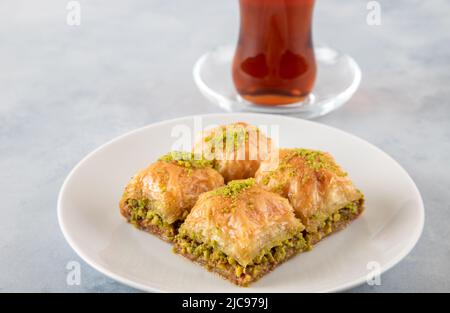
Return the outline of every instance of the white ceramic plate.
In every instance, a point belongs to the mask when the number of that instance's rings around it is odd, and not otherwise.
[[[279,125],[280,146],[291,147],[307,147],[331,152],[366,196],[366,212],[346,229],[324,240],[310,252],[302,254],[290,260],[248,288],[239,288],[179,256],[172,253],[170,245],[127,224],[119,214],[118,203],[125,185],[133,174],[172,148],[176,138],[171,136],[175,126],[194,129],[194,117],[187,117],[153,124],[122,136],[102,146],[83,159],[68,176],[61,189],[58,201],[58,216],[60,225],[65,237],[74,250],[91,266],[110,277],[133,287],[149,291],[178,292],[325,292],[342,290],[364,283],[374,264],[378,264],[381,272],[391,268],[409,253],[421,235],[424,221],[424,209],[420,193],[411,178],[399,164],[382,151],[363,140],[342,131],[313,122],[281,116],[253,114],[218,114],[202,116],[203,126],[241,121],[257,125]]]

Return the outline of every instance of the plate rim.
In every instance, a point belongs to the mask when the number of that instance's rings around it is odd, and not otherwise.
[[[167,293],[153,284],[143,284],[124,277],[98,264],[88,256],[69,234],[66,223],[62,217],[63,198],[69,183],[73,176],[82,165],[93,156],[107,146],[123,139],[150,128],[183,120],[197,118],[217,118],[225,115],[229,116],[236,115],[234,116],[244,115],[269,118],[279,118],[292,120],[292,122],[300,122],[326,128],[332,131],[346,135],[369,146],[373,149],[381,153],[397,166],[406,176],[418,197],[419,215],[420,220],[408,243],[390,261],[385,263],[381,268],[381,275],[391,269],[401,261],[413,250],[420,238],[423,232],[425,221],[425,210],[422,196],[415,182],[401,164],[377,146],[353,134],[332,126],[309,120],[301,119],[290,116],[271,114],[240,112],[234,113],[213,113],[194,115],[188,115],[156,122],[134,129],[107,141],[96,148],[87,154],[69,171],[60,188],[57,199],[57,219],[59,227],[65,239],[69,245],[81,259],[94,269],[110,278],[123,284],[142,291]],[[359,277],[336,287],[332,287],[318,291],[323,293],[328,292],[338,292],[350,289],[362,284],[366,281],[366,277]]]

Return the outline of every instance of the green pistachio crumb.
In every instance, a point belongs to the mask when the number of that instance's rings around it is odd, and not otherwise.
[[[236,197],[243,191],[255,185],[255,180],[254,178],[250,178],[250,179],[230,181],[227,185],[214,190],[211,192],[215,195],[220,195],[222,196],[235,198]]]
[[[271,178],[270,175],[265,175],[267,176],[264,176],[262,180],[262,184],[267,185],[269,184]]]
[[[159,160],[164,162],[171,163],[181,166],[189,170],[193,168],[203,168],[208,167],[212,168],[214,166],[214,162],[206,159],[201,155],[190,152],[173,151],[159,158]]]
[[[303,251],[308,247],[302,233],[298,233],[291,238],[277,243],[276,245],[269,249],[263,249],[259,255],[255,257],[251,263],[245,266],[241,264],[235,259],[219,250],[218,246],[213,242],[202,242],[199,236],[192,233],[189,234],[182,230],[175,238],[176,251],[183,253],[189,253],[197,259],[202,259],[202,262],[206,262],[205,266],[211,269],[218,268],[224,271],[234,271],[234,274],[241,279],[250,281],[259,274],[262,270],[267,268],[267,263],[280,263],[286,259],[288,249],[298,251]]]
[[[205,143],[207,143],[213,153],[215,148],[224,149],[227,151],[236,151],[244,144],[249,141],[249,132],[255,132],[258,136],[260,131],[257,127],[249,125],[236,125],[232,124],[217,129],[210,135],[204,138]]]
[[[340,169],[338,165],[334,162],[323,152],[315,150],[301,148],[292,149],[288,161],[293,157],[300,157],[305,160],[306,165],[310,168],[314,170],[323,170],[321,169],[329,170],[341,176],[346,176],[347,174]]]

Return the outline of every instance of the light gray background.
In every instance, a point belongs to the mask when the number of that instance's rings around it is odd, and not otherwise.
[[[180,116],[221,111],[201,96],[193,83],[191,73],[193,63],[204,51],[236,39],[238,23],[237,0],[130,0],[126,1],[82,0],[82,20],[79,28],[66,25],[66,0],[23,1],[1,0],[0,5],[0,165],[0,291],[125,292],[134,290],[108,278],[89,267],[70,248],[61,234],[56,217],[56,200],[60,186],[71,168],[86,154],[103,143],[125,132],[150,123]],[[361,286],[352,291],[397,292],[450,291],[450,125],[450,43],[450,2],[446,0],[382,0],[382,26],[366,25],[366,0],[318,0],[315,17],[315,39],[348,52],[359,62],[363,71],[363,84],[354,97],[344,108],[316,121],[349,131],[379,146],[402,164],[416,182],[423,196],[426,209],[426,224],[422,238],[410,255],[394,268],[382,276],[382,285],[377,287]],[[66,263],[72,260],[81,262],[82,282],[80,286],[66,286]]]

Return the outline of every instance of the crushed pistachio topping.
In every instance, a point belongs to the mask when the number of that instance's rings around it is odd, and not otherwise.
[[[357,213],[358,208],[358,204],[354,202],[347,204],[345,208],[346,209],[347,209],[353,214]]]
[[[362,199],[349,203],[343,208],[329,216],[326,220],[322,222],[317,232],[311,233],[304,230],[295,234],[292,238],[279,242],[272,247],[267,249],[262,249],[259,255],[254,258],[250,263],[246,265],[240,264],[237,260],[223,252],[219,247],[216,241],[204,241],[204,238],[199,234],[194,233],[181,228],[179,233],[175,238],[175,244],[174,251],[183,254],[188,254],[192,257],[206,263],[207,268],[217,268],[228,273],[232,273],[245,284],[258,277],[261,272],[269,270],[272,266],[282,262],[293,253],[312,250],[315,236],[319,235],[321,238],[332,232],[334,224],[342,220],[352,219],[352,215],[357,213],[358,205]]]
[[[314,170],[319,170],[324,169],[332,171],[339,174],[340,173],[344,174],[336,164],[331,160],[329,158],[324,152],[313,150],[301,148],[291,149],[291,155],[290,159],[293,157],[298,156],[305,160],[306,165],[310,168]]]
[[[176,164],[180,166],[184,167],[188,169],[197,168],[213,167],[213,161],[207,160],[201,155],[190,152],[177,151],[173,151],[159,158],[159,161]]]
[[[316,220],[321,221],[319,225],[317,230],[312,231],[307,229],[306,233],[313,234],[317,232],[322,231],[326,235],[330,234],[333,230],[333,224],[338,222],[347,220],[351,219],[353,215],[357,214],[362,199],[356,201],[348,203],[346,206],[340,209],[336,212],[332,214],[327,216],[323,213],[318,213],[310,218]],[[311,237],[305,236],[308,241]]]
[[[342,171],[340,167],[323,152],[319,151],[301,148],[297,148],[293,149],[290,149],[288,154],[279,165],[276,170],[266,172],[260,183],[268,186],[272,178],[281,171],[283,173],[283,177],[292,178],[296,176],[298,172],[294,165],[290,164],[290,162],[293,158],[298,157],[302,158],[307,166],[314,171],[323,170],[321,169],[332,171],[337,175],[342,177],[347,176],[346,172]],[[302,173],[301,180],[301,184],[306,184],[311,177],[307,173]],[[278,186],[274,189],[282,189],[282,186]],[[281,183],[284,187],[285,180]]]
[[[259,135],[259,130],[257,127],[249,125],[232,124],[221,128],[216,130],[210,135],[203,140],[210,146],[211,152],[214,152],[216,148],[224,149],[225,147],[227,151],[234,151],[238,150],[240,146],[244,143],[248,142],[249,135],[252,131]]]
[[[236,276],[241,278],[251,280],[252,277],[256,277],[258,273],[270,264],[275,264],[280,263],[286,259],[288,250],[294,250],[297,252],[308,249],[308,245],[301,232],[291,238],[283,241],[269,249],[263,249],[259,255],[253,259],[251,263],[245,266],[241,265],[237,260],[232,257],[227,255],[218,249],[217,244],[213,243],[207,243],[200,241],[199,236],[191,235],[184,233],[180,233],[176,238],[176,246],[181,254],[189,254],[198,259],[202,259],[208,263],[208,266],[216,267],[222,270],[232,271]]]
[[[216,189],[211,192],[215,195],[219,195],[227,197],[235,198],[243,191],[255,185],[255,179],[253,178],[248,178],[250,179],[241,180],[237,180],[231,181],[225,186]]]
[[[275,183],[277,184],[271,186],[271,190],[275,192],[282,192],[288,182],[287,178],[291,178],[295,177],[296,173],[295,169],[292,165],[288,164],[280,164],[278,168],[274,170],[266,172],[261,180],[261,184],[268,186],[271,182],[272,178],[275,178]],[[282,172],[282,176],[280,180],[277,180],[278,176],[276,175],[281,172],[280,171]],[[303,179],[302,182],[303,184]]]
[[[176,234],[176,225],[167,223],[163,219],[153,208],[154,203],[148,199],[128,199],[127,203],[128,205],[130,217],[129,218],[129,222],[137,228],[144,228],[151,225],[157,226],[163,230],[165,234],[168,238],[174,238]]]
[[[263,177],[261,182],[262,182],[263,185],[268,185],[270,181],[271,178],[270,175],[267,175]]]

